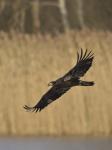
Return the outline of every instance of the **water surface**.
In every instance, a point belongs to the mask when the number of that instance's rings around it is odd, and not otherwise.
[[[110,138],[72,138],[51,138],[47,137],[43,138],[15,138],[9,137],[7,138],[0,138],[0,150],[112,150],[112,139]]]

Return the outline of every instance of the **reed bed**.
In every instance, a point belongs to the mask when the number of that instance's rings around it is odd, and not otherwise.
[[[28,136],[26,135],[35,136],[45,135],[56,136],[72,135],[79,136],[87,135],[94,136],[107,136],[112,135],[112,66],[112,33],[107,31],[106,32],[102,31],[89,30],[85,30],[72,32],[67,35],[62,35],[52,38],[50,35],[43,37],[40,35],[26,35],[18,33],[13,33],[7,34],[3,32],[0,33],[0,104],[0,123],[1,121],[0,130],[0,135],[17,135]],[[67,93],[59,99],[50,105],[45,109],[39,113],[28,113],[23,109],[23,105],[28,104],[26,105],[32,106],[37,103],[41,97],[49,88],[47,85],[49,81],[52,81],[66,73],[76,62],[76,52],[81,48],[91,50],[93,50],[95,57],[94,62],[92,67],[89,71],[84,78],[86,80],[95,81],[95,86],[91,87],[77,87],[73,88]]]

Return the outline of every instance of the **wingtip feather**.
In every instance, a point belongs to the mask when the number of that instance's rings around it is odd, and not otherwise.
[[[88,53],[88,50],[86,49],[85,53],[83,53],[83,49],[81,48],[80,56],[78,52],[77,53],[77,64],[79,61],[83,61],[87,59],[93,59],[94,58],[94,54],[91,49]]]
[[[39,111],[40,113],[41,109],[39,107],[33,106],[35,107],[30,107],[26,105],[23,106],[23,107],[26,111],[31,112],[38,112]]]

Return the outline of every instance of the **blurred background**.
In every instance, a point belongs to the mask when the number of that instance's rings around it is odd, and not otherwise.
[[[31,143],[25,139],[29,137],[36,147],[43,150],[44,149],[41,145],[47,142],[48,149],[54,149],[50,144],[58,145],[62,144],[65,149],[71,148],[76,148],[80,150],[84,149],[84,142],[86,146],[85,149],[90,149],[86,142],[90,142],[93,141],[93,145],[99,144],[104,146],[97,148],[100,149],[107,148],[112,134],[112,67],[112,0],[100,0],[102,1],[94,0],[27,0],[0,0],[0,82],[0,103],[1,101],[0,110],[0,143],[16,143],[18,138],[18,141],[24,145]],[[76,87],[72,89],[62,97],[47,107],[40,113],[28,113],[22,108],[25,104],[32,106],[38,102],[43,94],[49,89],[47,85],[50,81],[54,80],[66,73],[76,62],[76,52],[80,50],[80,48],[91,50],[93,50],[95,57],[93,65],[84,78],[86,80],[95,81],[95,86],[91,87]],[[76,147],[79,142],[79,145],[82,141],[82,147]],[[90,140],[86,137],[96,138]],[[67,142],[69,147],[65,147]],[[78,138],[78,141],[73,138]],[[40,147],[37,146],[40,142]],[[2,149],[7,148],[3,146]],[[10,142],[9,139],[13,139]],[[98,144],[94,144],[95,141]],[[112,145],[110,147],[111,150]]]

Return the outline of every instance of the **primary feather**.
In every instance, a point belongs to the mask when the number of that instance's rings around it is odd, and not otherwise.
[[[67,73],[62,77],[56,80],[57,81],[52,81],[51,84],[52,82],[52,87],[44,94],[40,100],[34,107],[30,107],[26,105],[23,107],[28,111],[36,111],[34,112],[40,111],[48,105],[60,97],[65,93],[71,88],[74,86],[79,86],[77,85],[84,86],[93,86],[94,84],[94,83],[92,80],[91,82],[83,81],[80,80],[80,77],[84,76],[84,75],[88,70],[91,67],[92,63],[94,57],[92,51],[88,52],[87,49],[84,54],[82,48],[80,53],[77,53],[77,62],[75,66]]]
[[[75,78],[79,78],[83,76],[84,76],[84,75],[88,70],[91,66],[92,64],[92,63],[94,57],[92,52],[91,50],[88,54],[87,49],[86,50],[84,54],[83,55],[83,51],[81,48],[81,54],[77,53],[77,62],[75,66],[66,74],[65,73],[64,78],[70,78],[68,79]]]

